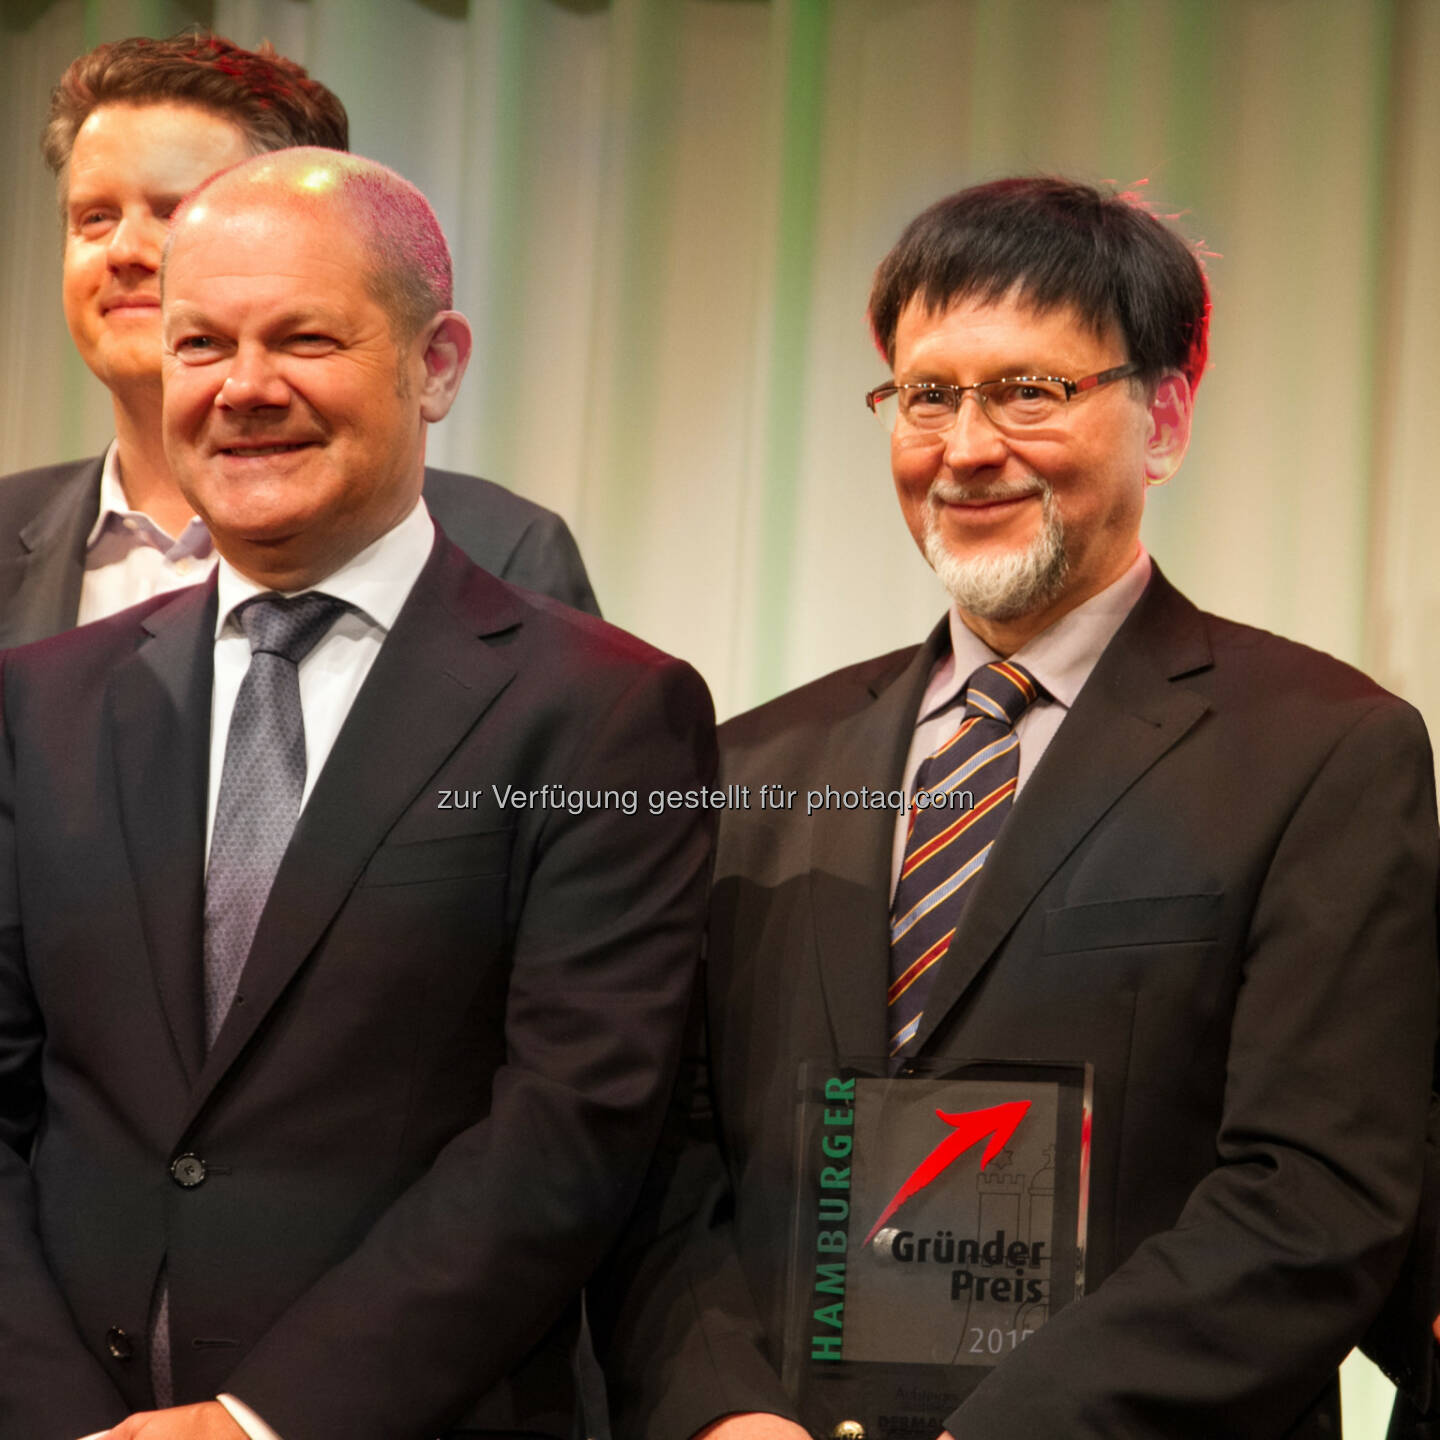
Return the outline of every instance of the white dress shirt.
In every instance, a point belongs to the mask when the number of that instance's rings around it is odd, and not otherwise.
[[[922,699],[903,774],[904,794],[910,795],[918,767],[958,730],[966,711],[962,702],[945,709],[979,666],[1004,658],[1025,667],[1047,692],[1029,706],[1014,728],[1020,744],[1016,795],[1025,784],[1103,652],[1144,591],[1153,567],[1142,546],[1130,567],[1108,587],[1080,604],[1008,657],[999,656],[965,625],[955,605],[949,611],[951,652],[936,663]],[[908,812],[902,809],[897,815],[892,852],[891,896],[899,881],[908,826]]]
[[[205,524],[193,516],[179,538],[172,538],[148,515],[131,507],[124,491],[116,442],[111,442],[102,464],[98,513],[87,538],[77,622],[81,624],[104,618],[143,600],[207,579],[216,562],[216,552]]]
[[[306,746],[306,774],[301,804],[306,803],[354,700],[429,555],[434,542],[434,526],[423,500],[419,500],[406,518],[313,588],[348,602],[354,609],[344,612],[297,667]],[[250,662],[250,645],[233,611],[248,599],[273,592],[242,575],[222,558],[219,565],[206,834],[207,866],[230,723],[238,692]]]

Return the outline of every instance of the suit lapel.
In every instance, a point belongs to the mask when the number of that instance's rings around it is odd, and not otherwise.
[[[240,984],[247,1003],[230,1011],[206,1060],[192,1096],[192,1120],[218,1079],[236,1059],[340,909],[382,838],[514,675],[514,665],[480,638],[519,625],[525,611],[506,586],[473,566],[448,542],[437,536],[436,547],[373,664],[300,817],[263,912]]]
[[[852,1058],[881,1057],[887,1053],[886,994],[888,988],[889,884],[896,812],[888,808],[848,810],[828,807],[818,810],[811,820],[811,860],[809,874],[821,985],[839,1055]],[[873,701],[828,731],[823,754],[814,771],[821,790],[828,784],[839,790],[863,784],[888,790],[899,788],[919,706],[934,663],[948,647],[948,621],[942,620],[922,647],[871,677],[867,685]]]
[[[1025,909],[1083,838],[1130,786],[1183,737],[1208,709],[1207,702],[1192,690],[1171,684],[1173,679],[1209,667],[1211,654],[1199,612],[1164,580],[1157,568],[1143,596],[1102,656],[1016,802],[999,842],[979,876],[931,991],[916,1042],[919,1052],[987,965]]]
[[[122,830],[136,884],[146,941],[164,1014],[187,1078],[194,1079],[202,1059],[203,854],[216,599],[214,582],[186,589],[146,615],[140,623],[146,636],[135,653],[113,669],[107,690]]]
[[[78,612],[83,571],[84,543],[98,512],[101,457],[70,467],[57,467],[55,494],[17,534],[22,553],[0,561],[0,647],[19,644],[73,628]]]

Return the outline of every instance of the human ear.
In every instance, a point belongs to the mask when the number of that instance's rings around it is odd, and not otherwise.
[[[1162,377],[1149,404],[1149,431],[1146,443],[1145,474],[1147,484],[1154,486],[1165,484],[1178,469],[1188,448],[1193,410],[1193,399],[1190,385],[1183,375],[1173,372]]]
[[[457,311],[442,311],[427,325],[422,344],[425,372],[420,391],[420,412],[423,419],[432,423],[444,418],[455,399],[472,351],[473,337],[468,321]]]

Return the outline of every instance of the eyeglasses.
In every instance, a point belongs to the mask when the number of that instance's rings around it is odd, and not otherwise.
[[[1055,421],[1071,398],[1140,372],[1140,364],[1131,362],[1076,380],[1053,376],[1026,376],[1008,377],[962,386],[928,382],[881,385],[866,393],[866,404],[888,431],[920,440],[943,435],[955,425],[965,393],[973,393],[990,422],[1004,433],[1022,433]]]

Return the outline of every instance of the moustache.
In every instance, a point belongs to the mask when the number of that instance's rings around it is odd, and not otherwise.
[[[994,503],[1037,496],[1047,505],[1053,493],[1051,485],[1040,476],[1032,476],[1012,481],[996,482],[978,487],[966,486],[951,479],[937,479],[932,483],[927,497],[931,505],[974,503]]]

